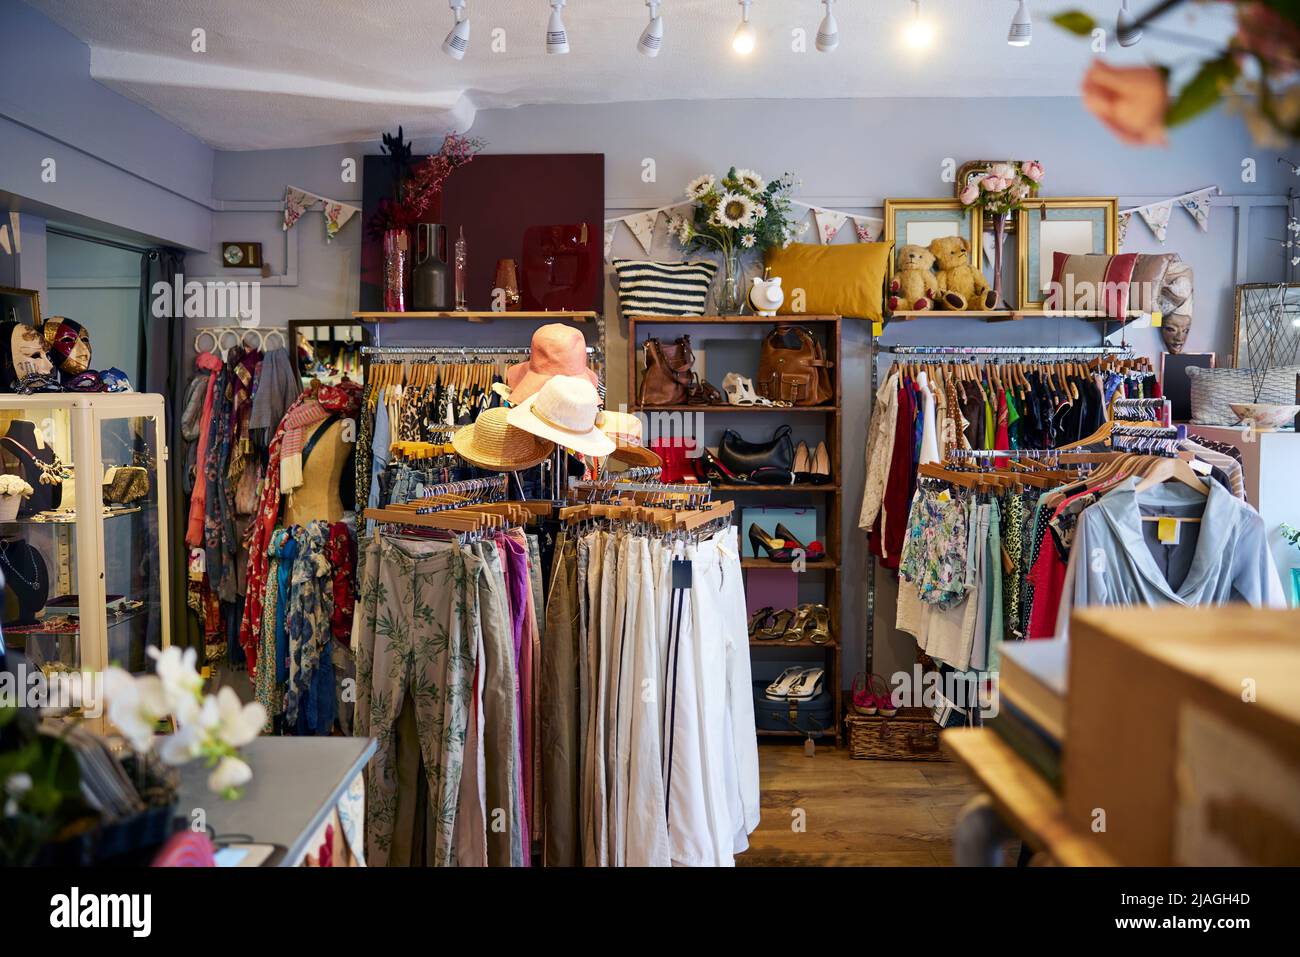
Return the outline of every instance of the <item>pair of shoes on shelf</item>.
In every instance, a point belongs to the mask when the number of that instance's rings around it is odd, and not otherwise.
[[[831,643],[832,639],[829,608],[823,603],[802,604],[796,609],[783,609],[775,611],[769,607],[761,609],[750,620],[750,638],[757,641],[781,641],[793,644],[805,641],[820,645]]]
[[[774,562],[787,564],[795,561],[797,551],[802,550],[804,557],[809,561],[820,561],[826,557],[825,546],[816,540],[805,546],[782,523],[775,526],[775,535],[769,535],[755,523],[751,523],[747,533],[756,557],[765,555]]]
[[[851,691],[853,708],[856,713],[871,716],[893,717],[897,714],[898,706],[894,703],[888,682],[880,674],[860,672],[854,679]]]
[[[765,690],[765,696],[771,700],[786,700],[805,701],[810,700],[821,691],[824,675],[824,669],[820,667],[805,668],[801,667],[791,667],[782,672]]]
[[[819,442],[811,453],[806,442],[800,441],[796,449],[792,471],[794,472],[796,482],[821,485],[831,483],[831,465],[828,449],[824,441]]]
[[[757,405],[769,407],[790,407],[792,403],[784,401],[774,401],[758,394],[751,379],[730,371],[724,378],[723,387],[729,404],[740,406],[752,406]]]

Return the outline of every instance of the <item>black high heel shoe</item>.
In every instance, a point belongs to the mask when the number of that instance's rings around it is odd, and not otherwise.
[[[765,553],[772,562],[791,564],[795,558],[794,550],[786,547],[783,539],[773,538],[767,535],[756,523],[752,523],[748,530],[749,539],[756,556],[760,556]]]

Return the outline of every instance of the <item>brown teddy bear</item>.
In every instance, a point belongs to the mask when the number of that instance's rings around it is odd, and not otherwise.
[[[887,301],[890,312],[927,310],[933,308],[938,288],[933,270],[935,256],[923,246],[909,244],[899,248],[897,270],[889,284],[890,295]]]
[[[935,280],[939,291],[936,301],[937,307],[957,311],[970,309],[980,311],[993,309],[996,304],[995,297],[982,273],[974,268],[969,259],[970,247],[968,242],[961,236],[951,236],[934,239],[928,247],[939,267]]]

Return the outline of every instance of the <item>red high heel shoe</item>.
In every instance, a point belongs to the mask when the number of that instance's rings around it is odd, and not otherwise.
[[[778,524],[775,529],[776,536],[784,540],[788,549],[803,549],[806,558],[810,561],[819,561],[825,558],[825,549],[822,543],[814,541],[805,547],[783,524]]]

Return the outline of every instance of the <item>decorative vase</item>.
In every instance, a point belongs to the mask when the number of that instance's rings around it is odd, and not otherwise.
[[[385,231],[383,239],[384,251],[383,283],[384,287],[384,312],[407,312],[407,280],[410,258],[410,239],[406,228],[393,228]]]
[[[994,232],[995,236],[994,253],[994,274],[993,279],[994,309],[1003,309],[1002,284],[1002,254],[1008,219],[1008,213],[995,213],[994,218]]]
[[[0,522],[12,521],[16,519],[22,499],[22,495],[17,493],[9,494],[0,495]]]
[[[459,234],[454,246],[454,285],[455,311],[468,311],[467,296],[467,245],[464,235],[462,226],[459,230]]]
[[[440,224],[420,223],[417,227],[416,261],[412,271],[411,298],[414,311],[439,312],[450,310],[449,273],[446,251],[446,227]]]
[[[518,311],[520,307],[520,293],[516,263],[514,259],[499,259],[496,266],[493,296],[493,309],[497,310],[497,296],[501,296],[501,307],[499,311]]]
[[[719,315],[735,315],[741,312],[744,302],[744,297],[741,291],[742,272],[740,262],[740,255],[738,251],[733,250],[724,254],[723,265],[724,270],[718,295],[718,306],[717,311]]]

